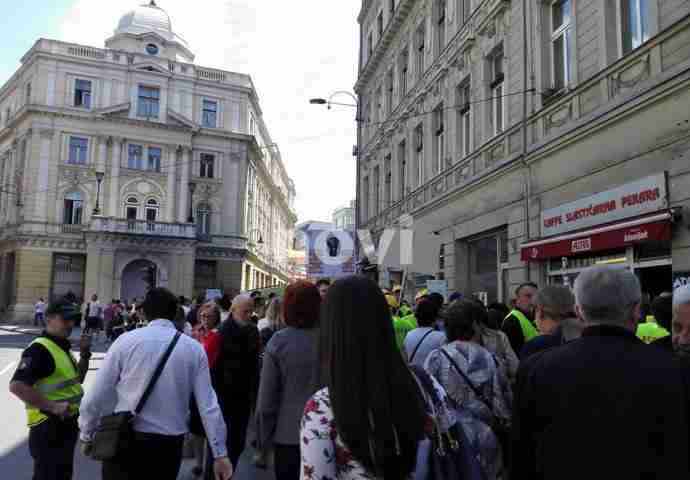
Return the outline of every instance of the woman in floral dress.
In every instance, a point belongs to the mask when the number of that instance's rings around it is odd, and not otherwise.
[[[374,282],[362,277],[349,277],[335,283],[329,290],[322,311],[319,347],[321,389],[307,402],[301,424],[301,480],[357,480],[366,479],[407,480],[415,469],[418,442],[424,437],[425,418],[424,405],[414,378],[406,366],[396,345],[389,309],[384,296]]]

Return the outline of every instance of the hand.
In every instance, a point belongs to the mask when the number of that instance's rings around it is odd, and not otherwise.
[[[67,418],[69,415],[69,402],[54,402],[51,406],[50,413],[61,418]]]
[[[85,456],[89,458],[92,450],[92,443],[90,442],[86,442],[80,439],[79,444],[79,446],[80,452]]]
[[[232,477],[233,473],[233,467],[228,457],[224,457],[215,459],[214,464],[214,480],[228,480]]]

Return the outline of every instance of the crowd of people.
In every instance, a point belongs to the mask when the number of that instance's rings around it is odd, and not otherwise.
[[[65,379],[73,389],[83,380],[89,352],[84,348],[80,365],[57,357],[65,352],[64,337],[81,312],[66,300],[50,304],[45,311],[46,333],[24,353],[26,360],[35,357],[42,344],[52,344],[42,356],[55,355],[53,369],[35,370],[33,362],[21,362],[10,388],[29,406],[31,428],[56,429],[67,439],[63,449],[74,448],[78,434],[82,451],[89,456],[97,449],[106,406],[115,403],[115,412],[135,412],[129,446],[103,462],[103,479],[177,478],[186,442],[195,453],[194,474],[210,479],[228,479],[246,447],[253,446],[255,466],[273,469],[277,480],[444,479],[530,479],[689,478],[690,469],[690,285],[651,299],[645,296],[634,273],[604,266],[584,270],[572,288],[526,282],[517,287],[511,305],[485,304],[475,298],[421,291],[408,303],[399,287],[384,291],[367,277],[353,276],[334,282],[295,282],[280,295],[243,294],[206,301],[189,301],[161,288],[151,289],[142,303],[130,308],[116,300],[101,308],[95,295],[83,310],[88,328],[97,329],[100,317],[113,341],[92,386],[86,392],[64,391]],[[36,471],[52,471],[51,475],[33,477],[71,479],[71,460],[61,459],[32,447]],[[66,433],[64,422],[54,424],[53,418],[71,419]],[[149,401],[137,413],[142,396]],[[62,365],[64,378],[55,378]]]

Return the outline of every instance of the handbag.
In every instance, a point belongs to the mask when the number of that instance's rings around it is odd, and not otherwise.
[[[143,409],[150,395],[181,335],[177,332],[159,362],[142,396],[133,412],[118,412],[102,417],[93,438],[90,457],[98,461],[108,461],[126,453],[129,446],[131,446],[134,433],[133,422],[136,417]]]
[[[482,403],[487,407],[491,414],[492,420],[490,427],[494,434],[497,438],[503,449],[505,457],[508,458],[509,452],[511,432],[510,431],[510,427],[506,420],[498,417],[495,413],[490,401],[487,399],[479,389],[459,367],[453,358],[446,352],[444,348],[440,348],[440,350],[450,362],[452,366],[463,379]]]
[[[432,381],[428,373],[421,368],[413,365],[410,368],[418,384],[424,403],[427,407],[433,424],[433,431],[430,438],[426,438],[419,443],[417,457],[417,464],[412,480],[484,480],[477,453],[466,436],[461,424],[457,422],[444,433],[441,429],[433,400],[437,395]]]

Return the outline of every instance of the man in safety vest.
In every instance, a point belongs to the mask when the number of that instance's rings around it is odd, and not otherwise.
[[[516,297],[513,309],[504,320],[501,328],[508,338],[511,345],[516,354],[520,353],[525,343],[539,335],[539,333],[534,323],[534,305],[533,301],[539,287],[534,283],[530,282],[526,282],[517,287],[516,292]]]
[[[34,460],[34,480],[67,480],[72,479],[74,451],[79,434],[77,419],[81,399],[83,395],[82,384],[89,366],[90,350],[90,337],[82,336],[80,347],[81,353],[79,362],[72,356],[69,337],[75,322],[80,320],[80,311],[75,305],[63,300],[49,305],[45,313],[45,331],[24,350],[20,363],[10,383],[10,391],[25,403],[28,417],[30,453]]]

